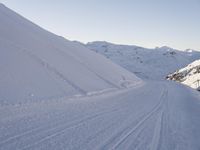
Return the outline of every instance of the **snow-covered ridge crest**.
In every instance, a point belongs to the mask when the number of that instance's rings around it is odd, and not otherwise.
[[[195,61],[183,68],[179,70],[178,70],[174,73],[168,75],[167,78],[167,79],[177,81],[189,86],[195,89],[199,90],[200,86],[200,60],[197,60]]]
[[[165,80],[165,78],[169,73],[173,72],[178,69],[181,68],[197,59],[200,59],[200,52],[192,50],[190,50],[182,51],[171,48],[167,46],[159,47],[154,48],[156,49],[150,49],[138,46],[130,45],[125,45],[115,44],[103,41],[98,41],[94,42],[90,42],[85,46],[93,51],[94,51],[103,55],[109,59],[130,71],[137,75],[139,77],[146,80],[146,79],[151,80]]]

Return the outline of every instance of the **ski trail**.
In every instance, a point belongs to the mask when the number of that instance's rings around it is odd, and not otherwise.
[[[100,150],[127,150],[129,149],[154,150],[186,149],[199,149],[198,137],[191,140],[193,133],[199,133],[198,126],[200,123],[196,125],[195,130],[191,128],[190,123],[187,119],[187,117],[193,117],[194,113],[185,117],[182,111],[186,109],[189,113],[194,110],[195,114],[197,112],[195,119],[198,119],[199,111],[197,103],[191,104],[192,108],[188,108],[189,97],[185,99],[180,96],[178,101],[176,101],[177,95],[173,93],[173,89],[163,82],[163,84],[157,83],[151,88],[147,85],[138,90],[129,91],[115,96],[103,99],[88,99],[74,105],[65,104],[69,107],[65,107],[58,108],[59,113],[53,113],[56,109],[49,109],[47,113],[50,117],[47,121],[43,121],[38,124],[34,124],[30,126],[33,130],[26,130],[26,133],[21,130],[21,134],[16,135],[19,131],[12,130],[13,126],[17,128],[24,123],[30,123],[25,120],[27,116],[24,118],[19,118],[20,122],[15,125],[11,122],[6,124],[11,125],[7,128],[1,129],[2,133],[2,139],[0,142],[0,149],[4,150],[11,149],[18,149],[22,150],[35,149],[55,149]],[[44,115],[31,121],[40,121],[46,119]],[[149,99],[150,95],[153,95],[152,99]],[[182,105],[183,100],[187,102]],[[33,114],[33,117],[40,114]],[[193,126],[197,122],[192,122]],[[78,111],[80,106],[81,111]],[[72,114],[77,113],[77,116]],[[7,136],[6,132],[10,133]],[[8,136],[11,134],[15,136]],[[58,124],[54,124],[55,121]],[[192,129],[189,132],[188,129]],[[194,143],[197,145],[192,145]]]
[[[117,113],[115,112],[119,110],[115,109],[112,109],[114,110],[104,112],[93,116],[91,117],[86,118],[88,119],[84,119],[75,124],[68,127],[66,127],[62,129],[60,129],[60,130],[50,134],[47,133],[47,136],[46,136],[30,145],[28,145],[25,147],[20,150],[23,150],[28,149],[44,142],[45,141],[60,135],[61,134],[62,134],[67,130],[73,129],[80,126],[85,122],[88,122],[89,121],[105,115],[107,115],[105,114],[111,115],[111,113]],[[54,128],[57,129],[57,128],[58,127]],[[51,129],[49,130],[54,130],[52,129]]]
[[[164,102],[164,98],[166,93],[165,89],[164,89],[162,94],[160,98],[159,99],[159,103],[148,113],[146,113],[148,114],[144,116],[143,119],[142,119],[128,132],[115,143],[110,150],[114,150],[118,148],[117,147],[123,143],[128,137],[136,131],[139,130],[140,127],[150,118],[155,114],[153,113],[159,112],[159,109],[161,109],[162,105]]]
[[[35,128],[26,132],[10,137],[9,138],[5,140],[0,142],[0,146],[1,146],[7,143],[18,139],[26,136],[31,135],[35,133],[37,134],[41,134],[43,132],[49,132],[53,131],[57,129],[63,128],[66,129],[78,126],[78,125],[82,124],[82,123],[87,121],[101,116],[105,114],[117,111],[117,109],[112,109],[114,110],[111,110],[103,112],[97,113],[97,114],[86,117],[81,120],[78,119],[71,122],[62,124],[60,125],[56,125],[51,128],[47,129],[46,130],[47,126],[43,127],[41,127]]]
[[[162,98],[164,98],[162,99],[166,101],[163,103],[163,104],[161,113],[160,113],[156,122],[156,123],[155,127],[152,141],[150,146],[150,150],[155,150],[159,149],[159,142],[161,137],[161,133],[162,129],[163,121],[164,114],[166,110],[166,108],[168,104],[168,96],[167,98],[168,94],[168,91],[166,90]]]
[[[166,89],[162,97],[163,101],[165,101],[163,104],[161,112],[159,115],[157,120],[156,123],[155,127],[152,141],[150,146],[150,150],[155,150],[159,149],[159,142],[161,137],[161,133],[163,121],[164,111],[165,113],[165,108],[168,102],[168,96],[167,98],[168,92]]]
[[[154,133],[151,145],[150,146],[150,150],[157,150],[158,148],[161,135],[159,134],[161,134],[162,124],[163,116],[163,112],[161,112],[157,120],[156,125],[154,131]]]

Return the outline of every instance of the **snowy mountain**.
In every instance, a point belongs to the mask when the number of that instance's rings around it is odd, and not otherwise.
[[[91,42],[86,45],[86,46],[90,49],[105,56],[121,66],[134,73],[139,77],[143,79],[158,80],[164,80],[167,75],[172,72],[190,63],[195,60],[200,58],[200,52],[198,52],[193,50],[179,51],[166,46],[158,48],[153,49],[149,49],[141,47],[135,46],[122,45],[118,45],[106,42]]]
[[[0,103],[14,103],[31,100],[51,99],[64,96],[85,95],[106,90],[120,88],[134,84],[136,84],[141,81],[135,75],[116,65],[102,56],[87,49],[83,46],[69,41],[63,38],[53,34],[43,29],[22,17],[6,7],[2,4],[0,4],[0,78]]]
[[[84,45],[74,42],[72,42],[48,32],[20,16],[4,6],[0,3],[0,150],[95,150],[133,150],[137,149],[144,150],[200,150],[200,97],[199,92],[178,83],[169,81],[143,81],[128,71],[111,62],[103,56],[88,49]],[[166,60],[188,61],[189,58],[194,59],[197,55],[190,51],[183,54],[173,50],[152,50],[147,52],[142,48],[135,47],[134,54],[132,54],[133,46],[127,47],[126,53],[120,51],[124,46],[119,46],[119,51],[116,50],[117,54],[111,53],[118,60],[123,60],[129,56],[138,64],[142,67],[142,63],[147,65],[139,71],[153,72],[151,75],[156,75],[153,71],[160,70],[148,70],[147,59],[152,67],[163,65]],[[160,64],[158,60],[151,62],[149,58],[157,58],[156,51],[166,59]],[[134,66],[130,60],[128,59],[131,66]],[[169,49],[165,47],[161,49]]]
[[[195,89],[196,89],[200,90],[199,87],[200,89],[200,60],[197,60],[193,62],[185,67],[181,69],[176,71],[176,72],[171,74],[167,76],[167,79],[177,81],[189,86]]]

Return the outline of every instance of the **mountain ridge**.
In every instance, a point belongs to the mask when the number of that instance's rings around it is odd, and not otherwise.
[[[154,49],[151,49],[133,45],[125,45],[115,44],[103,41],[96,41],[94,42],[90,42],[85,45],[85,46],[93,51],[94,51],[103,55],[119,65],[134,73],[139,77],[145,80],[165,80],[165,78],[169,73],[173,72],[178,69],[181,68],[195,60],[200,58],[200,53],[199,51],[191,50],[180,51],[166,46],[158,47]]]

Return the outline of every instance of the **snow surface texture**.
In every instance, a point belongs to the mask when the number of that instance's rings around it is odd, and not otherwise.
[[[179,70],[178,70],[174,73],[167,76],[168,79],[180,82],[193,88],[196,89],[200,90],[199,87],[200,89],[200,60],[197,60],[193,62],[187,66]]]
[[[137,75],[139,77],[143,79],[158,80],[165,80],[165,78],[168,74],[173,72],[180,68],[181,68],[195,60],[200,58],[200,52],[188,49],[189,50],[181,51],[177,50],[167,47],[166,46],[154,49],[149,49],[141,47],[135,46],[122,45],[118,45],[106,42],[90,42],[85,46],[92,50],[98,53],[102,54],[113,61],[114,62],[118,64]]]
[[[132,88],[128,90],[123,90],[102,95],[68,100],[65,99],[59,100],[40,102],[29,105],[27,104],[0,107],[0,149],[3,150],[87,150],[171,150],[200,150],[200,129],[200,97],[199,93],[180,85],[173,83],[169,83],[165,81],[159,83],[151,82],[139,87]]]
[[[200,108],[200,97],[199,93],[182,85],[168,81],[158,82],[153,81],[144,82],[139,79],[133,74],[114,64],[102,56],[98,54],[86,49],[79,44],[73,43],[46,31],[26,20],[0,4],[0,150],[110,150],[200,150]]]
[[[20,16],[7,8],[1,4],[0,7],[0,79],[0,103],[14,103],[31,101],[35,101],[43,99],[52,99],[58,97],[91,94],[113,89],[117,89],[130,86],[141,82],[141,80],[131,73],[113,63],[102,56],[85,48],[84,46],[68,41],[61,37],[55,35],[41,28]]]

